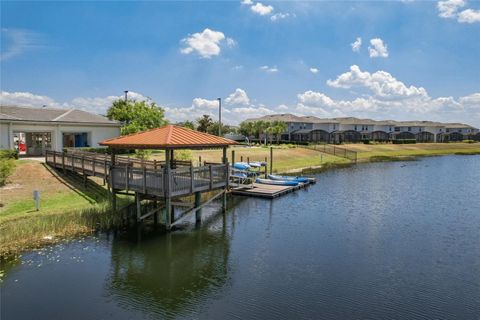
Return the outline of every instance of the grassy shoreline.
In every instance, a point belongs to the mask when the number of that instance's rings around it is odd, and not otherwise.
[[[83,184],[83,180],[73,176],[60,174],[39,162],[20,160],[9,184],[1,189],[0,208],[0,257],[18,254],[26,250],[52,243],[65,238],[90,233],[98,229],[108,228],[116,224],[118,216],[113,215],[108,205],[108,193],[99,180],[89,182],[87,188]],[[341,146],[358,152],[358,163],[416,160],[418,157],[446,155],[480,155],[480,144],[452,143],[450,144],[384,145],[349,145]],[[350,161],[314,150],[297,147],[275,147],[273,172],[289,174],[312,174],[353,165]],[[242,157],[245,162],[248,157],[251,161],[269,158],[269,148],[261,147],[251,148],[235,147],[236,162]],[[218,162],[221,157],[221,150],[191,151],[190,155],[195,161],[200,155],[203,161]],[[34,210],[34,203],[32,199],[32,190],[41,190],[41,208],[38,212]],[[163,154],[153,154],[156,159],[161,159]],[[120,206],[128,202],[124,199],[120,199]]]

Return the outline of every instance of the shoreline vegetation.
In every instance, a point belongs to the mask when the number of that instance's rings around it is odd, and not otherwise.
[[[101,179],[89,178],[86,187],[78,176],[60,174],[39,161],[29,160],[16,160],[16,166],[6,185],[0,188],[0,258],[15,257],[25,250],[32,249],[67,238],[110,228],[118,224],[120,220],[119,215],[113,215],[109,205],[109,194]],[[416,157],[446,155],[480,155],[480,143],[433,143],[405,145],[382,144],[374,145],[352,144],[339,146],[357,152],[357,163],[416,160]],[[273,148],[273,171],[277,173],[292,174],[312,174],[353,165],[349,160],[299,146],[289,145],[280,145]],[[235,147],[235,160],[239,162],[242,156],[244,161],[263,161],[269,158],[270,148],[259,146],[253,147]],[[175,157],[191,160],[196,166],[200,160],[210,162],[220,162],[221,150],[201,150],[199,151],[183,151]],[[40,210],[36,212],[33,198],[33,190],[40,190]],[[165,154],[158,152],[151,155],[152,159],[161,160]],[[120,206],[126,206],[130,200],[120,197]],[[231,162],[231,152],[228,156]]]

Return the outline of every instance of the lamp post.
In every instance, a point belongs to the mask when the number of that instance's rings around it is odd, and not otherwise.
[[[126,103],[128,99],[128,92],[130,91],[126,90],[124,92],[124,97]]]
[[[218,135],[219,136],[221,137],[221,124],[222,126],[221,119],[221,98],[217,98],[219,105],[219,120]]]

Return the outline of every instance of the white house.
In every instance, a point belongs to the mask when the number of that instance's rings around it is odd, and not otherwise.
[[[107,139],[119,136],[120,132],[121,123],[116,121],[112,121],[105,117],[80,110],[70,109],[37,108],[13,106],[0,106],[0,149],[11,149],[15,148],[19,150],[20,154],[29,155],[43,155],[46,150],[53,150],[60,151],[64,148],[69,147],[99,147],[98,142]]]

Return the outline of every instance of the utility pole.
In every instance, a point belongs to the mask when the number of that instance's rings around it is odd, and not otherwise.
[[[130,91],[126,90],[124,92],[124,97],[126,103],[128,99],[128,92]]]
[[[221,136],[221,124],[222,126],[221,117],[221,98],[217,98],[219,105],[219,121],[218,136],[222,137]]]

